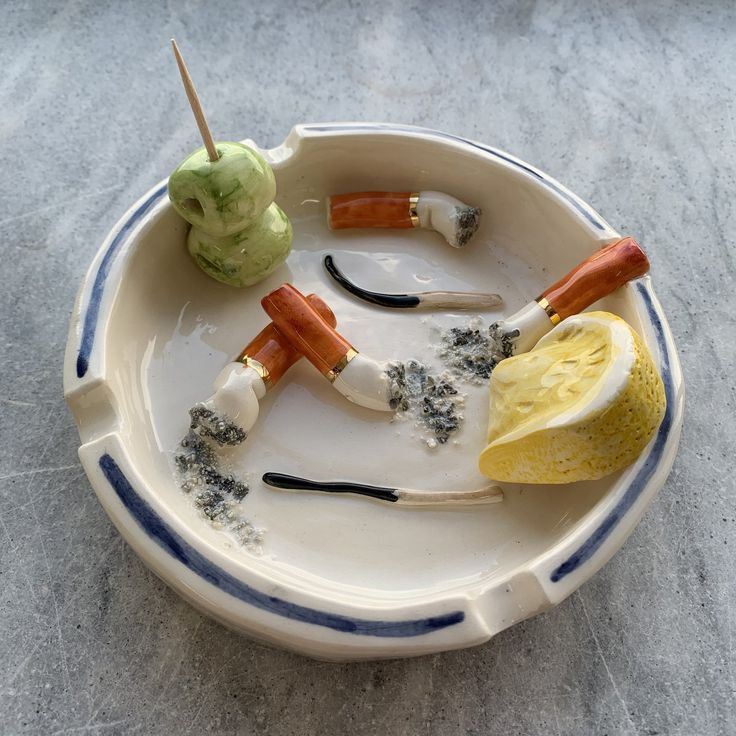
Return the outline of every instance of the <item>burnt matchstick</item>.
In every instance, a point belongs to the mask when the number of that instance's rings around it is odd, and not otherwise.
[[[306,479],[276,472],[267,472],[262,477],[263,483],[279,489],[361,495],[380,501],[406,506],[466,505],[497,503],[503,501],[503,491],[499,486],[493,485],[470,491],[427,491],[412,489],[388,487],[342,481],[325,482]]]
[[[413,292],[401,294],[390,294],[371,291],[363,288],[350,281],[339,269],[335,263],[333,256],[328,254],[324,258],[324,266],[331,277],[347,291],[362,300],[376,305],[391,308],[416,309],[485,310],[494,308],[502,304],[502,298],[499,294],[452,291],[439,291]]]

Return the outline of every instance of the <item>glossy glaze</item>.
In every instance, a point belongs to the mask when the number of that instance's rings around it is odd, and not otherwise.
[[[598,306],[626,317],[649,343],[660,365],[667,350],[673,397],[654,459],[603,481],[556,488],[505,485],[505,503],[465,511],[403,510],[347,497],[333,498],[275,493],[264,488],[259,476],[272,469],[303,477],[349,477],[359,483],[433,489],[482,486],[474,461],[484,446],[488,390],[468,386],[465,424],[455,444],[434,453],[418,445],[412,426],[347,402],[303,360],[261,402],[258,429],[229,457],[234,472],[251,480],[247,514],[268,538],[262,557],[230,545],[223,534],[206,526],[173,481],[171,452],[187,427],[187,409],[211,391],[213,373],[241,349],[244,330],[254,335],[268,323],[258,299],[286,281],[325,297],[337,314],[343,336],[380,360],[410,357],[433,365],[438,332],[467,319],[461,312],[414,315],[372,308],[335,289],[320,263],[326,253],[339,253],[341,266],[368,288],[391,293],[399,282],[418,290],[497,291],[505,296],[505,307],[487,315],[489,323],[514,313],[550,281],[618,235],[565,188],[510,156],[450,136],[388,126],[316,126],[295,130],[281,147],[264,154],[275,169],[281,205],[295,224],[295,247],[286,264],[253,289],[233,290],[203,276],[185,252],[186,224],[165,204],[165,188],[144,196],[111,234],[92,266],[75,311],[65,368],[65,391],[81,431],[81,458],[105,509],[138,555],[178,592],[230,626],[281,646],[332,659],[406,656],[473,644],[567,597],[619,548],[659,489],[670,466],[681,421],[681,375],[666,324],[648,283],[618,290]],[[382,640],[336,631],[267,613],[221,592],[154,544],[125,510],[98,464],[104,454],[111,454],[134,490],[192,548],[256,591],[278,591],[281,600],[344,616],[399,621],[465,611],[464,621],[429,635]],[[484,216],[471,248],[459,252],[428,231],[328,231],[325,221],[325,202],[331,191],[384,187],[383,172],[391,168],[397,187],[411,189],[420,170],[427,188],[450,190],[483,209]]]
[[[146,476],[170,512],[241,568],[253,568],[285,585],[309,582],[372,600],[414,589],[422,596],[466,582],[500,578],[537,556],[581,521],[611,488],[604,483],[554,489],[505,486],[506,501],[491,509],[451,512],[428,510],[413,514],[362,504],[358,499],[285,496],[261,488],[259,475],[273,469],[303,477],[345,477],[361,483],[442,490],[449,487],[480,487],[486,481],[474,465],[485,444],[488,387],[466,385],[466,420],[457,442],[434,452],[420,446],[413,426],[348,402],[303,359],[261,402],[258,428],[229,458],[236,475],[250,478],[248,513],[254,524],[267,530],[268,542],[260,559],[224,544],[221,535],[202,528],[195,510],[190,510],[172,479],[170,455],[187,425],[189,407],[211,393],[213,373],[241,349],[244,325],[256,332],[269,322],[258,300],[288,278],[305,291],[325,295],[347,340],[379,359],[411,358],[440,367],[434,346],[442,330],[468,319],[463,313],[442,313],[408,319],[404,313],[369,308],[333,287],[320,265],[326,252],[338,252],[350,273],[370,275],[370,285],[383,290],[398,282],[429,288],[479,289],[484,285],[507,295],[506,308],[513,311],[545,286],[549,265],[522,258],[515,248],[498,242],[468,258],[426,231],[373,233],[369,240],[348,231],[327,233],[320,202],[303,202],[313,191],[293,187],[285,204],[299,234],[286,274],[274,274],[253,292],[229,289],[203,277],[181,250],[181,241],[165,239],[165,233],[177,227],[177,217],[165,215],[143,243],[166,243],[159,249],[140,247],[131,263],[111,325],[116,337],[111,346],[115,391],[125,398],[120,408],[126,443],[144,464]],[[621,295],[606,306],[637,323],[637,313]],[[160,275],[174,263],[178,279],[161,280]],[[504,316],[501,310],[487,314],[489,322]],[[303,166],[316,167],[318,162],[307,156]],[[149,314],[159,315],[155,325],[145,319]]]

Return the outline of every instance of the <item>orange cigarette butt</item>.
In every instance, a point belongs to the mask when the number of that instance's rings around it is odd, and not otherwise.
[[[411,192],[379,192],[371,191],[334,195],[330,197],[328,222],[331,229],[359,228],[411,228],[415,226],[411,216]]]
[[[600,250],[585,260],[540,295],[539,299],[544,298],[561,319],[577,314],[602,297],[606,296],[632,279],[640,277],[647,273],[650,266],[647,256],[635,240],[630,237],[625,237]]]
[[[346,340],[332,327],[297,289],[290,284],[284,284],[263,298],[261,304],[279,332],[325,376],[352,350],[351,344]]]

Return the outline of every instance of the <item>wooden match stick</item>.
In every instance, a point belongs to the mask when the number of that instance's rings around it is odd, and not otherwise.
[[[171,38],[171,43],[176,60],[185,90],[187,96],[206,149],[211,162],[217,161],[219,156],[199,99],[194,85],[175,39]]]
[[[328,254],[324,258],[323,262],[326,270],[335,281],[347,291],[362,300],[376,305],[391,308],[399,308],[465,310],[486,310],[495,308],[502,303],[502,298],[497,294],[474,292],[444,291],[433,291],[396,294],[389,294],[367,290],[351,281],[339,270],[332,256]]]
[[[448,506],[496,503],[503,501],[504,495],[500,486],[492,485],[473,490],[443,491],[428,491],[378,486],[342,481],[321,482],[275,472],[267,472],[262,477],[263,482],[273,487],[282,489],[334,493],[344,493],[367,496],[376,500],[408,506],[428,506],[443,505]]]

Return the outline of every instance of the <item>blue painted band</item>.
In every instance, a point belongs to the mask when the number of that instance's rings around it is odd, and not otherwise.
[[[304,129],[319,132],[330,132],[338,130],[349,131],[353,130],[372,131],[393,131],[429,135],[461,143],[482,151],[508,163],[532,176],[561,197],[577,210],[586,220],[599,230],[606,230],[606,226],[595,216],[594,212],[579,201],[553,181],[531,167],[502,153],[496,149],[468,139],[448,133],[426,128],[386,124],[344,126],[342,125],[305,125]]]
[[[261,610],[293,620],[356,635],[392,638],[420,636],[431,633],[465,621],[464,611],[454,611],[437,616],[399,621],[361,619],[326,612],[289,602],[283,599],[260,592],[235,577],[210,561],[187,542],[165,522],[148,503],[137,494],[124,474],[113,458],[107,453],[100,457],[99,466],[120,500],[131,515],[151,539],[160,547],[197,575],[224,592]]]
[[[110,244],[102,259],[95,278],[86,309],[76,366],[77,377],[82,378],[87,372],[95,335],[100,306],[106,280],[115,255],[128,234],[139,220],[156,202],[166,191],[167,185],[165,184],[160,187],[138,207],[134,213],[124,222]]]
[[[567,559],[550,574],[551,582],[558,582],[591,558],[611,532],[639,497],[649,482],[659,464],[671,432],[676,397],[672,379],[669,355],[662,322],[646,286],[638,282],[635,286],[643,300],[655,332],[659,350],[662,357],[661,374],[665,390],[666,404],[665,414],[653,444],[646,459],[633,480],[619,501],[587,540]]]

